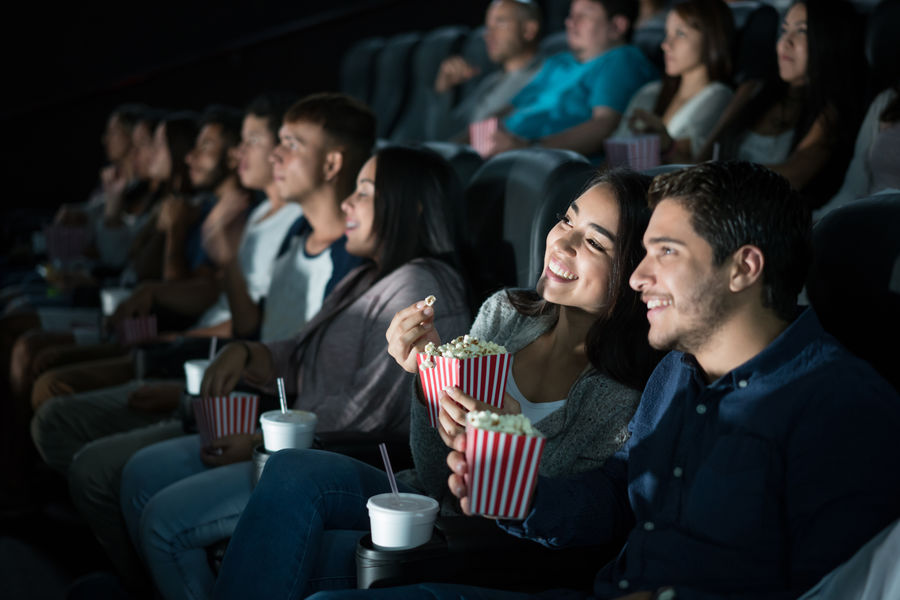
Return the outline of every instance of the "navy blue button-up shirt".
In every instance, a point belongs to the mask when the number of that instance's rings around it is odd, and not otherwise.
[[[524,522],[502,524],[509,532],[552,546],[591,545],[623,539],[626,543],[618,558],[598,572],[593,593],[604,599],[672,584],[680,598],[793,598],[802,593],[900,515],[900,396],[866,363],[854,357],[823,331],[813,311],[809,308],[760,354],[709,385],[694,357],[672,351],[651,376],[631,425],[631,439],[603,468],[564,479],[540,479],[531,512]]]

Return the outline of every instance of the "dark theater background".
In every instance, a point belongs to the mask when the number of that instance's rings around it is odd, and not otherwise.
[[[341,55],[352,43],[370,36],[386,36],[405,31],[426,31],[445,24],[476,26],[483,21],[485,1],[436,2],[416,0],[314,0],[217,3],[193,0],[185,2],[109,2],[52,4],[24,2],[6,16],[2,46],[4,68],[0,118],[5,143],[2,174],[5,190],[0,231],[4,253],[34,225],[35,213],[48,219],[61,202],[82,202],[97,183],[97,173],[104,159],[99,141],[108,111],[121,102],[141,102],[158,108],[199,110],[213,101],[243,107],[257,92],[281,89],[299,94],[337,89]]]

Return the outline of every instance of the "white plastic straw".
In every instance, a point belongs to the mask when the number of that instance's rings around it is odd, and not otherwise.
[[[213,336],[210,343],[209,354],[209,359],[211,362],[216,357],[217,337]]]
[[[394,473],[392,469],[385,443],[379,443],[379,449],[381,453],[385,468],[389,480],[390,486],[394,496],[398,496],[399,494],[397,485]]]
[[[282,413],[286,414],[288,411],[287,402],[283,378],[279,377],[277,379],[277,385],[280,403]]]

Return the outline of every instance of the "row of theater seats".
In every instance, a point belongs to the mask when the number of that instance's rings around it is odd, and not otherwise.
[[[398,141],[417,141],[435,139],[423,117],[439,65],[446,57],[458,54],[480,69],[481,77],[497,68],[488,58],[483,38],[484,27],[472,29],[465,26],[447,26],[426,33],[406,32],[389,38],[375,37],[363,39],[351,47],[342,58],[340,77],[340,89],[370,105],[378,117],[378,137]],[[736,30],[733,83],[738,85],[747,80],[774,73],[776,68],[775,42],[778,34],[780,18],[778,12],[770,3],[749,1],[729,4],[735,17]],[[870,20],[866,40],[866,50],[874,74],[895,72],[896,42],[892,37],[899,24],[895,15],[887,14]],[[663,25],[652,25],[636,30],[633,42],[661,68],[662,56],[660,46],[665,34]],[[539,54],[547,56],[567,49],[565,31],[556,31],[545,36],[540,43]],[[460,98],[470,92],[479,81],[477,77],[460,86],[455,92]],[[872,7],[861,3],[857,8],[866,13]],[[870,98],[874,95],[872,90],[860,91]]]

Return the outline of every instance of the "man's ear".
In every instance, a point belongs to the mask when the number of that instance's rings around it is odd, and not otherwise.
[[[625,42],[626,33],[628,30],[631,24],[629,19],[623,15],[614,15],[610,21],[610,28],[614,35],[612,37],[617,40]]]
[[[751,245],[745,245],[738,249],[732,256],[732,267],[729,280],[729,289],[733,292],[739,292],[751,287],[758,281],[761,281],[764,267],[764,256],[762,252],[758,247]]]
[[[331,182],[335,179],[340,172],[343,165],[343,154],[341,150],[331,150],[326,153],[323,165],[323,173],[326,181]]]

